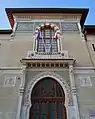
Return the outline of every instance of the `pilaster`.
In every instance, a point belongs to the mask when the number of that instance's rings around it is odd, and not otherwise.
[[[73,65],[69,65],[69,74],[71,86],[72,95],[73,99],[74,111],[74,115],[75,119],[80,119],[79,111],[78,102],[76,89],[74,77],[74,74]]]
[[[16,119],[20,119],[21,108],[23,95],[24,91],[25,79],[25,71],[26,67],[24,65],[22,68],[22,77],[20,86],[19,90],[18,103],[17,114]]]

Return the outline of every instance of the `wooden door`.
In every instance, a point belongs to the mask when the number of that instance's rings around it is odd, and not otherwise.
[[[32,99],[31,97],[32,103],[32,107],[30,109],[30,114],[29,119],[67,119],[66,116],[66,110],[64,105],[65,99],[64,92],[63,94],[62,89],[58,83],[57,81],[56,83],[56,81],[49,78],[50,79],[44,79],[47,81],[42,80],[44,81],[38,83],[36,87],[35,85],[34,91],[32,93]],[[47,83],[48,81],[49,85],[47,87]],[[45,88],[49,88],[50,89],[45,89]]]

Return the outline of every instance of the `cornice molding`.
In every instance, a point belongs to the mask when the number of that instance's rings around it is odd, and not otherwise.
[[[26,14],[22,13],[24,14],[20,14],[14,13],[16,14],[13,14],[14,19],[17,21],[30,21],[35,19],[39,19],[40,21],[43,20],[57,19],[67,21],[80,21],[81,17],[81,14],[56,14],[58,13],[54,14],[51,13],[50,15],[49,13],[45,14],[40,14],[42,13],[38,14]]]
[[[22,58],[21,63],[27,67],[25,68],[66,68],[67,67],[68,69],[68,65],[72,64],[72,66],[75,62],[75,59],[37,59],[39,60],[35,59],[23,59]]]

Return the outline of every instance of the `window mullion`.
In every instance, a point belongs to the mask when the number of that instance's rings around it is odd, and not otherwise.
[[[50,30],[50,43],[51,47],[50,48],[50,52],[52,52],[52,30]]]
[[[44,31],[43,36],[43,41],[45,46],[44,47],[44,51],[45,53],[45,48],[46,44],[45,39],[46,35],[45,34],[45,28],[44,30],[43,33]]]

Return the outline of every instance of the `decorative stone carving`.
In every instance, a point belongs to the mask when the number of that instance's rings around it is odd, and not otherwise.
[[[40,26],[42,26],[42,24],[46,24],[46,22],[34,22],[36,23],[32,22],[19,22],[17,26],[17,29],[15,30],[20,31],[29,31],[33,32],[35,30]],[[53,27],[55,25],[56,26],[60,29],[61,27],[62,32],[67,31],[78,31],[78,27],[77,23],[67,22],[60,22],[62,23],[58,22],[47,22],[52,25],[53,23]]]
[[[39,52],[37,53],[32,51],[28,51],[27,54],[27,58],[30,59],[68,59],[69,58],[69,54],[68,51],[56,52]]]
[[[78,28],[77,23],[73,23],[67,22],[69,23],[65,22],[62,22],[61,25],[62,32],[67,31],[78,31]]]
[[[80,86],[85,87],[92,86],[92,85],[91,81],[90,76],[79,76],[80,82]]]
[[[95,109],[89,109],[89,119],[95,119]]]
[[[16,20],[19,21],[30,21],[34,19],[34,20],[37,19],[39,21],[43,21],[41,20],[46,21],[50,21],[48,20],[54,21],[55,19],[60,20],[69,21],[67,20],[71,21],[69,20],[73,21],[76,20],[74,21],[78,20],[78,22],[81,18],[81,14],[71,14],[73,15],[69,14],[54,14],[56,15],[52,14],[49,14],[47,15],[43,13],[39,15],[40,14],[35,13],[37,14],[32,13],[34,14],[26,14],[20,15],[22,14],[18,15],[15,15]]]
[[[50,23],[52,28],[52,26],[54,27],[54,25],[58,27],[60,28],[60,22],[49,22],[48,20],[49,25]],[[42,26],[42,24],[46,24],[46,22],[35,22],[35,29],[40,26]],[[53,25],[52,25],[52,24],[53,24]]]
[[[5,76],[4,83],[4,85],[2,86],[7,87],[14,87],[16,83],[16,76]]]
[[[63,89],[67,91],[65,92],[67,96],[66,100],[68,103],[68,105],[72,105],[73,103],[71,91],[69,84],[67,84],[67,82],[60,76],[56,73],[52,72],[44,72],[40,73],[33,78],[30,83],[27,87],[25,91],[24,98],[24,105],[28,105],[26,106],[31,105],[31,100],[30,102],[31,97],[30,99],[31,91],[32,88],[33,90],[33,86],[36,84],[38,80],[48,76],[50,77],[54,77],[53,78],[58,80],[61,84],[61,86],[65,88],[66,89]]]
[[[30,22],[19,22],[17,26],[17,31],[34,31],[34,23]]]

